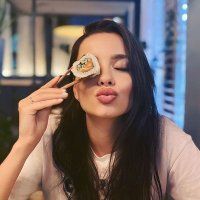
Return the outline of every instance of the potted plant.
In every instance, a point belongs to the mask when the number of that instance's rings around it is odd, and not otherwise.
[[[17,128],[16,123],[11,117],[7,117],[0,112],[0,164],[3,161],[11,149],[13,145],[17,138]]]

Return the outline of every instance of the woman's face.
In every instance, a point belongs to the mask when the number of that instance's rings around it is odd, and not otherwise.
[[[130,75],[128,71],[126,71],[128,62],[126,55],[124,46],[122,38],[118,35],[114,33],[96,33],[84,39],[80,46],[77,61],[86,53],[90,53],[96,56],[99,62],[101,71],[100,75],[93,78],[89,78],[81,81],[73,87],[75,98],[80,102],[81,108],[85,111],[87,115],[94,116],[102,118],[116,118],[120,116],[128,111],[130,106],[129,100],[131,95],[132,85],[132,80]]]

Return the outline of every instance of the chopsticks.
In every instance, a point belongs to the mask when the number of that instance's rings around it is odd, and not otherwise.
[[[72,86],[79,82],[82,78],[78,78],[72,82],[65,85],[60,88],[67,89]],[[66,72],[58,81],[56,85],[58,88],[58,84],[68,75],[72,68],[71,66]]]
[[[67,76],[70,71],[71,71],[72,67],[70,67],[66,72],[65,74],[61,76],[61,77],[58,81],[56,85],[57,87],[58,85],[64,78],[65,77]]]
[[[77,78],[76,80],[61,87],[61,88],[66,89],[67,89],[72,86],[78,83],[78,81],[79,83],[82,78]]]

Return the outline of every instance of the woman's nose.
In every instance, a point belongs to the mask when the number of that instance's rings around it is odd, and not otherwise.
[[[104,72],[106,73],[101,73],[99,77],[98,84],[100,86],[111,86],[115,85],[115,82],[113,77],[111,73],[112,72]]]

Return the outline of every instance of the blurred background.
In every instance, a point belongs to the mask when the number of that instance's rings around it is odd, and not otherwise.
[[[67,68],[72,46],[74,42],[82,33],[84,25],[97,20],[107,18],[111,19],[119,23],[123,23],[138,39],[143,47],[152,69],[154,73],[157,89],[155,93],[156,102],[160,113],[170,118],[180,127],[184,129],[187,133],[191,134],[197,146],[200,147],[200,108],[199,104],[200,100],[200,42],[199,38],[200,32],[199,16],[200,4],[200,0],[108,0],[104,1],[84,0],[5,0],[0,0],[0,160],[2,160],[8,152],[16,138],[18,133],[18,114],[17,107],[18,101],[28,95],[43,84],[53,76],[63,74]]]

